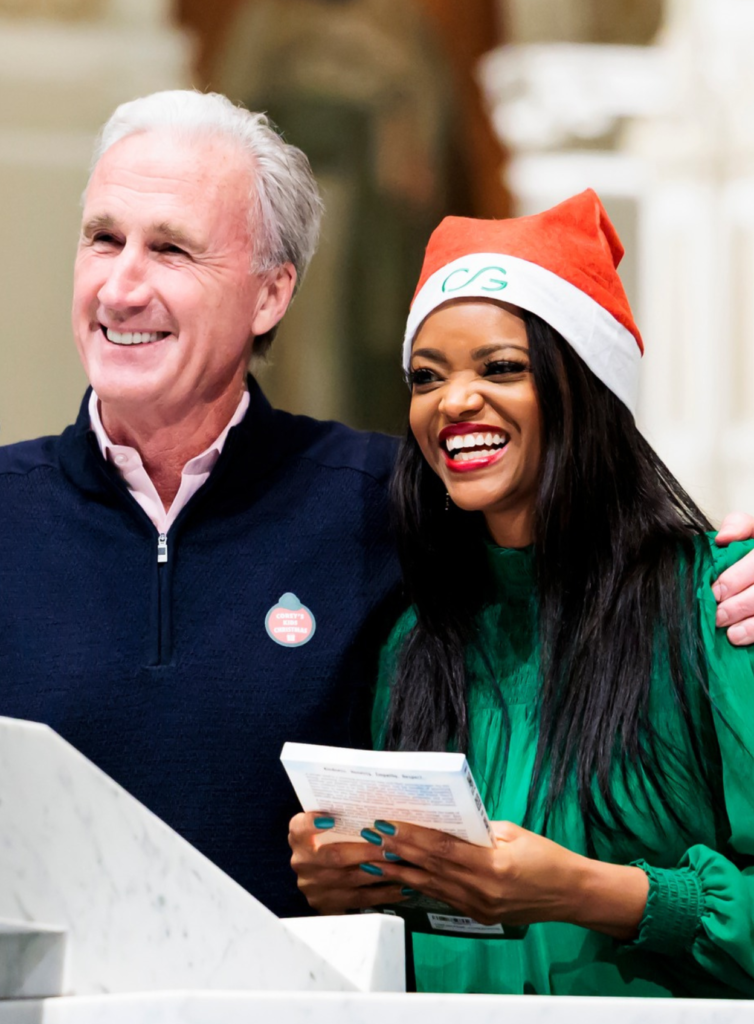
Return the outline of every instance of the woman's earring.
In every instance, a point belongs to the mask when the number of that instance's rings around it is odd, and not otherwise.
[[[446,491],[444,508],[445,512],[449,511],[450,505],[450,501],[449,492]]]

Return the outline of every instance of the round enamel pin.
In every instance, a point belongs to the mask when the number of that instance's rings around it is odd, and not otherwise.
[[[282,646],[299,646],[308,642],[315,633],[316,623],[313,615],[309,609],[303,605],[294,593],[284,593],[276,604],[268,612],[265,619],[265,628],[271,639]]]

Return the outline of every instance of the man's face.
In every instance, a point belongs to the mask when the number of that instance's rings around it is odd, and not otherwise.
[[[86,196],[81,237],[75,265],[72,322],[77,346],[90,382],[104,404],[132,416],[149,411],[175,420],[197,406],[213,404],[233,389],[239,393],[250,351],[251,336],[269,329],[267,276],[250,273],[252,247],[249,232],[248,203],[252,182],[248,164],[230,143],[209,138],[180,139],[146,132],[123,139],[108,150],[96,166]]]

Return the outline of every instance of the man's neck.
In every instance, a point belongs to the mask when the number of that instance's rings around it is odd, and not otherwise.
[[[244,383],[230,388],[219,398],[206,404],[193,404],[184,415],[179,414],[171,416],[159,410],[152,410],[148,416],[129,416],[127,411],[101,401],[100,413],[104,429],[113,443],[135,448],[166,510],[171,506],[180,486],[182,472],[187,462],[203,452],[218,438],[229,423],[237,409],[245,387]]]

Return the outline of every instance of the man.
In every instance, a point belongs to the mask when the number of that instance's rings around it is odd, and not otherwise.
[[[103,131],[86,195],[74,278],[73,331],[91,386],[75,424],[61,435],[0,449],[0,712],[49,724],[279,915],[303,911],[288,863],[287,822],[298,808],[277,759],[284,740],[353,745],[368,744],[367,709],[379,642],[393,616],[399,569],[387,534],[386,484],[395,449],[390,439],[271,410],[246,368],[250,358],[263,355],[314,250],[321,203],[305,157],[270,130],[264,118],[235,108],[224,98],[179,91],[151,96],[120,107]],[[730,594],[753,582],[754,571],[742,562]],[[748,613],[739,606],[730,621]]]
[[[246,367],[267,346],[315,247],[321,204],[306,158],[268,128],[264,117],[236,109],[226,100],[187,92],[155,96],[121,107],[105,129],[86,194],[74,278],[73,331],[91,386],[76,423],[59,437],[11,446],[0,453],[0,713],[46,722],[280,915],[303,910],[288,863],[287,824],[298,805],[277,760],[284,740],[360,745],[368,743],[368,706],[379,641],[387,633],[399,572],[387,535],[386,486],[394,451],[392,440],[271,410]]]

